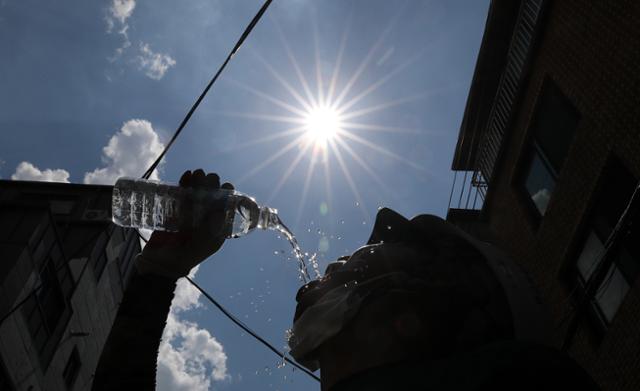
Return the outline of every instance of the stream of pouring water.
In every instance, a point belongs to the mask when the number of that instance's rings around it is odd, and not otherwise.
[[[315,278],[320,278],[321,276],[316,258],[316,254],[311,255],[305,262],[305,256],[310,255],[307,253],[303,253],[294,235],[291,231],[282,221],[279,216],[275,215],[276,222],[268,227],[282,234],[289,242],[298,263],[299,275],[300,280],[306,285],[311,279],[307,265],[308,261],[311,265],[315,273]],[[284,368],[286,364],[285,358],[289,351],[290,341],[295,337],[291,329],[285,330],[285,340],[282,360],[277,364],[277,368],[280,369]],[[286,381],[286,374],[283,379]]]
[[[311,279],[305,259],[304,255],[294,235],[282,221],[278,215],[277,218],[277,222],[272,228],[276,230],[282,234],[288,240],[291,245],[293,249],[294,254],[298,262],[300,275],[303,282],[305,284]],[[310,259],[314,266],[318,264],[315,261],[315,255]],[[314,269],[317,269],[317,265]]]

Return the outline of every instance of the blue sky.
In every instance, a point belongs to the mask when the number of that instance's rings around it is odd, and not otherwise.
[[[321,268],[329,261],[358,248],[367,240],[377,208],[386,205],[409,217],[420,213],[445,214],[452,178],[450,165],[486,17],[488,1],[276,0],[205,100],[165,160],[158,175],[161,180],[176,181],[184,170],[201,167],[235,183],[238,189],[275,208],[298,237],[304,252],[317,253]],[[66,1],[0,0],[0,178],[110,183],[119,175],[140,176],[162,147],[262,2],[222,0],[144,0]],[[319,389],[318,385],[290,367],[278,368],[279,359],[245,335],[188,287],[182,287],[172,315],[171,343],[165,346],[160,388],[169,389],[269,390]],[[300,285],[287,243],[273,233],[261,232],[227,242],[221,251],[198,268],[196,280],[238,316],[279,347],[284,345],[284,331],[291,326],[295,292]],[[285,130],[305,125],[303,112],[323,95],[327,97],[339,57],[332,102],[348,87],[339,108],[352,101],[342,115],[343,131],[328,144],[326,160],[320,156],[310,171],[316,145],[303,133],[279,135]],[[301,142],[287,147],[299,135]],[[306,96],[303,79],[312,97]]]

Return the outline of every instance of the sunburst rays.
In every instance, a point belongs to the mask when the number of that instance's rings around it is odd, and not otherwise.
[[[398,19],[393,18],[341,86],[340,81],[344,73],[343,67],[345,54],[347,50],[350,23],[346,24],[341,36],[335,59],[326,80],[323,75],[318,27],[316,23],[312,23],[314,67],[304,72],[277,20],[272,21],[291,69],[284,70],[271,64],[255,50],[251,50],[254,57],[283,89],[288,96],[276,96],[238,81],[232,81],[235,85],[278,108],[277,113],[235,112],[223,112],[224,115],[280,123],[287,126],[281,130],[235,145],[240,148],[292,138],[266,159],[246,173],[236,182],[241,183],[288,155],[297,147],[298,151],[276,180],[269,201],[273,200],[295,172],[301,172],[304,178],[300,199],[297,206],[296,224],[300,221],[313,179],[320,181],[323,176],[327,204],[332,208],[332,162],[336,162],[337,172],[342,175],[366,221],[371,218],[349,163],[353,162],[384,191],[388,191],[383,180],[370,164],[373,160],[360,155],[354,145],[368,154],[377,154],[391,159],[424,174],[425,168],[382,145],[377,144],[371,136],[373,133],[414,134],[425,133],[420,129],[415,129],[367,123],[366,116],[426,97],[428,92],[363,106],[365,100],[421,57],[424,51],[419,52],[394,67],[387,73],[362,88],[358,87],[366,71],[380,51],[383,42]],[[330,134],[317,129],[318,125],[326,127],[329,122],[337,122]],[[305,157],[309,158],[306,168],[301,163]],[[316,139],[310,138],[315,133]]]

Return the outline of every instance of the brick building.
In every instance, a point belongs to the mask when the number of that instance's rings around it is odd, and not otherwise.
[[[133,267],[132,258],[141,250],[136,231],[119,228],[110,222],[111,186],[104,186],[12,181],[0,180],[0,316],[0,390],[83,390],[91,388],[94,373],[104,344],[108,336]]]
[[[567,347],[569,353],[607,390],[640,390],[640,282],[640,231],[636,215],[626,214],[623,231],[613,230],[630,201],[640,175],[640,2],[635,0],[595,1],[566,0],[492,0],[452,164],[455,176],[447,219],[483,239],[496,241],[528,270],[550,305],[554,319],[555,345]]]

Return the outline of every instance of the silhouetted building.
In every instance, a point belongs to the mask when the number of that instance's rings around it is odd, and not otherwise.
[[[568,353],[587,369],[604,390],[640,390],[640,287],[638,283],[640,268],[640,220],[629,213],[618,236],[612,234],[631,198],[640,176],[640,4],[637,0],[595,1],[493,0],[491,5],[453,160],[455,182],[452,189],[448,220],[484,239],[497,242],[528,270],[551,307],[555,323],[555,344],[568,347]]]
[[[140,243],[135,231],[120,228],[110,222],[111,187],[107,186],[11,181],[0,180],[0,315],[4,317],[0,327],[0,390],[81,390],[90,389],[94,372],[117,311],[133,265],[132,259],[140,250]],[[13,314],[4,318],[14,308]]]

